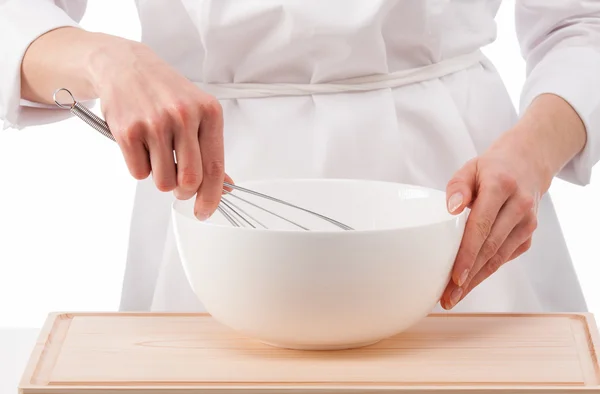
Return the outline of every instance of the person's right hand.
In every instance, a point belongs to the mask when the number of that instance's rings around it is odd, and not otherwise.
[[[138,180],[147,178],[151,174],[156,187],[163,192],[173,191],[177,199],[190,199],[196,194],[194,213],[201,220],[208,218],[217,209],[223,189],[223,181],[233,182],[224,172],[223,123],[222,109],[217,99],[202,91],[162,60],[146,45],[116,38],[111,44],[93,53],[89,60],[92,83],[101,102],[103,115],[121,149],[131,175]]]

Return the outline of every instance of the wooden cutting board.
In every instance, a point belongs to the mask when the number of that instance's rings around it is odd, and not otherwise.
[[[533,315],[505,314],[433,314],[404,333],[362,349],[335,351],[297,351],[274,348],[243,337],[222,325],[207,314],[75,313],[51,315],[40,336],[21,381],[20,392],[24,394],[136,394],[247,393],[374,393],[517,393],[521,392],[550,393],[600,392],[600,372],[598,358],[598,332],[592,316],[588,314],[555,314]]]

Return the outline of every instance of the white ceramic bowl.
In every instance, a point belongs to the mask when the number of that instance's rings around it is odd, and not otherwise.
[[[191,286],[207,310],[216,320],[248,337],[279,347],[320,350],[360,347],[371,344],[407,329],[433,310],[447,284],[464,229],[466,213],[454,217],[446,212],[445,192],[415,186],[375,181],[318,179],[314,180],[278,180],[241,183],[237,185],[271,195],[331,217],[352,227],[355,231],[345,231],[305,213],[240,192],[234,193],[317,231],[306,231],[289,226],[281,219],[259,211],[250,213],[268,226],[270,230],[232,227],[219,212],[206,222],[199,222],[193,215],[193,200],[174,202],[173,217],[178,248]],[[229,196],[229,200],[249,211],[248,206]]]

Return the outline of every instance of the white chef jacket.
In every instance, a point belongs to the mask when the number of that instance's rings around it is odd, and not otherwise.
[[[503,131],[513,126],[519,117],[494,66],[478,50],[496,39],[495,17],[500,0],[167,0],[137,1],[143,42],[184,75],[219,98],[224,109],[226,170],[237,181],[262,178],[319,177],[378,179],[444,189],[448,180],[467,160],[483,152]],[[527,77],[522,96],[520,112],[540,93],[554,93],[566,99],[578,112],[587,128],[587,146],[558,174],[564,180],[583,185],[589,182],[592,168],[600,156],[600,2],[580,0],[516,0],[517,35],[527,64]],[[550,197],[544,195],[539,208],[539,222],[530,251],[509,263],[473,291],[454,311],[523,312],[586,311],[586,305]],[[138,183],[132,219],[130,243],[120,309],[126,310],[204,311],[202,303],[193,293],[182,269],[170,224],[171,193],[160,193],[149,178]],[[0,0],[0,115],[5,127],[21,127],[33,111],[20,97],[19,65],[26,47],[41,34],[59,26],[77,26],[85,10],[86,0]]]

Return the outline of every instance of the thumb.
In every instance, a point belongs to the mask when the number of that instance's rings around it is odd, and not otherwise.
[[[466,163],[463,167],[456,172],[448,183],[446,189],[446,200],[448,212],[452,214],[459,214],[467,207],[471,204],[475,191],[477,167],[475,158]]]

